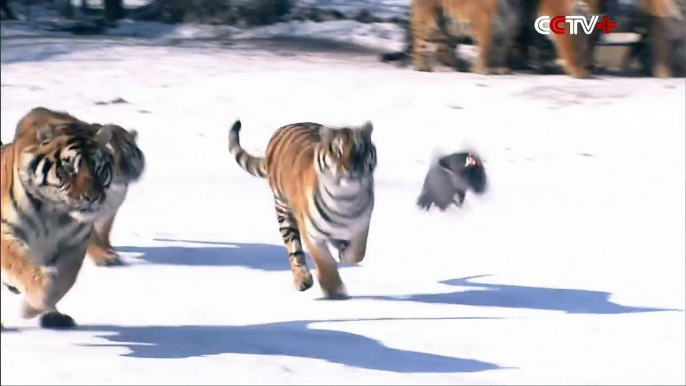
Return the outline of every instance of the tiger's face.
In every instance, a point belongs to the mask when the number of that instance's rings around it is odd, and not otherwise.
[[[37,130],[38,141],[36,145],[27,147],[20,155],[18,167],[20,181],[28,192],[38,200],[58,210],[66,210],[81,218],[86,218],[95,215],[105,201],[107,191],[112,181],[114,158],[111,152],[106,146],[111,136],[110,128],[106,126],[99,129],[94,136],[82,135],[72,135],[54,130],[50,125]]]
[[[375,170],[377,162],[376,157],[376,149],[371,139],[373,128],[371,122],[366,122],[362,127],[352,128],[343,128],[335,129],[326,127],[322,127],[322,141],[318,157],[318,163],[321,174],[336,181],[338,183],[343,182],[359,181],[371,177]]]
[[[143,153],[137,144],[138,132],[135,130],[127,130],[120,126],[113,124],[109,124],[112,131],[112,138],[107,147],[114,153],[116,163],[115,174],[115,180],[126,183],[138,181],[141,177],[145,169],[145,158]],[[102,125],[94,125],[97,127],[102,127]]]

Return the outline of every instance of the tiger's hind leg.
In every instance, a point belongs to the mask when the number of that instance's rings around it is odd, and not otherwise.
[[[499,75],[510,74],[511,70],[506,65],[507,49],[510,43],[510,38],[509,33],[504,26],[502,26],[498,15],[491,15],[488,13],[479,13],[473,15],[470,20],[473,26],[474,35],[477,51],[477,58],[471,68],[471,72],[485,75],[494,74]]]
[[[428,56],[427,52],[428,46],[428,40],[431,34],[435,33],[438,29],[438,25],[434,17],[424,17],[425,10],[421,9],[420,2],[416,1],[412,3],[412,17],[410,21],[410,28],[412,43],[412,49],[411,53],[413,66],[416,71],[430,72],[432,70],[428,63]]]
[[[305,255],[302,247],[300,234],[297,222],[294,217],[289,206],[281,199],[275,196],[275,204],[279,226],[279,229],[288,252],[288,256],[290,265],[293,275],[295,287],[299,291],[305,291],[312,287],[313,283],[313,278],[307,266]]]
[[[671,76],[669,45],[667,37],[666,38],[667,33],[666,18],[663,17],[651,16],[649,35],[651,39],[652,55],[653,59],[652,68],[652,73],[653,77],[662,78],[667,78]]]
[[[110,240],[110,235],[113,223],[116,216],[116,213],[102,221],[96,222],[90,238],[87,254],[94,263],[99,266],[112,266],[123,265],[123,262],[112,246]]]
[[[585,34],[575,35],[567,33],[561,34],[551,34],[547,36],[552,40],[560,64],[565,73],[572,77],[579,79],[584,79],[589,78],[589,74],[583,62],[586,49],[584,44]],[[537,11],[538,16],[549,15],[569,15],[575,11],[571,9],[572,1],[547,1],[539,4]]]
[[[336,262],[328,249],[325,241],[319,241],[313,242],[308,235],[305,235],[304,240],[309,252],[313,259],[317,273],[317,278],[326,298],[332,300],[344,300],[349,298],[347,292],[340,276]]]
[[[492,48],[492,32],[488,15],[484,13],[473,15],[470,21],[472,23],[477,51],[477,57],[471,68],[471,72],[485,75],[495,73],[494,69],[490,67],[489,58]]]
[[[446,37],[445,39],[441,39],[435,43],[436,49],[436,55],[438,60],[441,64],[454,69],[460,72],[469,72],[469,63],[465,60],[459,57],[456,51],[459,45],[454,38]]]

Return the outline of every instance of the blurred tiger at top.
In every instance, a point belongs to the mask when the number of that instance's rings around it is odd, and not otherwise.
[[[418,71],[431,71],[427,54],[428,44],[433,43],[436,47],[436,55],[440,63],[458,70],[486,74],[500,74],[509,73],[506,63],[507,48],[514,36],[519,21],[517,4],[512,4],[520,0],[413,0],[410,7],[406,43],[403,51],[384,54],[380,57],[382,61],[405,61],[411,56],[414,69]],[[466,61],[457,57],[456,50],[459,44],[477,44],[477,60],[470,68]]]
[[[675,74],[683,76],[686,65],[686,0],[536,0],[521,3],[521,23],[508,54],[508,65],[515,69],[526,69],[531,64],[530,49],[536,54],[536,65],[544,71],[548,70],[557,50],[557,61],[567,74],[580,78],[588,77],[590,71],[596,67],[595,54],[598,50],[601,33],[597,28],[591,35],[580,33],[576,35],[565,34],[561,35],[551,34],[546,37],[537,33],[533,27],[534,20],[539,16],[572,15],[599,16],[599,21],[605,15],[618,24],[612,32],[638,33],[641,37],[638,42],[628,43],[629,49],[622,61],[621,67],[626,70],[634,59],[639,59],[645,74],[657,77],[668,77]],[[554,50],[547,50],[548,41],[554,42]],[[613,43],[610,45],[622,45],[625,43]]]
[[[599,37],[600,30],[594,30],[589,36],[580,30],[575,34],[570,34],[570,25],[565,22],[560,25],[567,31],[562,34],[554,34],[542,35],[535,31],[534,24],[536,19],[541,16],[585,16],[587,19],[595,15],[601,16],[601,8],[599,0],[513,0],[513,6],[517,7],[520,21],[515,32],[515,36],[508,48],[507,61],[509,67],[516,70],[533,69],[540,73],[558,72],[560,69],[569,76],[582,79],[589,77],[589,71],[594,43]]]
[[[57,310],[56,305],[72,287],[82,266],[94,223],[106,202],[115,163],[113,154],[107,146],[111,136],[111,126],[94,128],[79,122],[68,122],[58,125],[46,124],[0,147],[0,253],[2,282],[11,292],[23,294],[22,317],[29,319],[40,315],[40,326],[47,328],[70,328],[76,326],[73,319]]]
[[[329,244],[337,250],[339,261],[345,263],[359,263],[365,258],[368,234],[374,203],[374,172],[377,164],[376,149],[371,137],[373,129],[372,123],[368,122],[360,127],[348,127],[334,128],[315,123],[297,123],[280,127],[271,137],[264,157],[254,157],[241,147],[239,137],[241,122],[236,120],[229,134],[229,151],[241,168],[254,176],[267,179],[273,193],[279,228],[287,250],[296,288],[302,292],[314,285],[301,243],[301,237],[314,261],[319,283],[326,297],[330,299],[345,299],[349,297],[339,274],[336,262],[328,249]]]
[[[588,78],[594,43],[599,39],[599,31],[594,31],[590,36],[583,33],[539,35],[534,28],[534,22],[538,16],[566,16],[577,15],[584,16],[601,15],[605,7],[602,0],[413,0],[410,10],[405,47],[403,51],[383,54],[380,59],[385,62],[396,61],[406,62],[411,54],[415,70],[429,70],[424,53],[427,42],[435,43],[438,62],[462,71],[466,70],[467,64],[456,56],[455,50],[459,44],[477,44],[479,57],[471,69],[475,72],[488,73],[505,73],[511,71],[531,68],[529,51],[533,49],[539,72],[547,72],[558,66],[567,74],[576,78]]]
[[[88,255],[97,266],[110,266],[124,264],[111,245],[110,236],[114,220],[119,209],[125,200],[129,184],[136,182],[140,179],[145,169],[145,156],[137,144],[138,131],[132,130],[128,131],[120,126],[109,124],[111,132],[111,139],[106,146],[113,152],[115,158],[114,177],[108,192],[107,199],[97,216],[88,249]],[[65,112],[54,111],[43,107],[38,107],[33,109],[20,120],[17,126],[14,140],[25,135],[34,135],[42,126],[49,125],[60,127],[70,127],[67,123],[81,123],[77,126],[93,134],[103,126],[99,124],[88,124]]]
[[[638,0],[630,2],[623,2],[622,16],[628,21],[627,26],[623,28],[629,32],[634,32],[640,34],[640,39],[632,48],[624,58],[622,66],[625,70],[629,67],[634,59],[638,59],[642,72],[646,75],[662,78],[677,76],[682,77],[686,75],[686,0]],[[618,0],[601,0],[615,5]]]

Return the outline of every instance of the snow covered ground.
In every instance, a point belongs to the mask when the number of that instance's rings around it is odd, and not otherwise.
[[[129,266],[99,269],[88,260],[74,288],[59,305],[81,325],[78,330],[66,332],[43,331],[17,317],[17,297],[2,288],[2,332],[1,384],[668,384],[685,384],[685,137],[685,81],[608,77],[581,81],[562,76],[485,76],[447,72],[421,73],[381,64],[369,50],[296,41],[184,42],[169,46],[151,39],[89,39],[29,38],[3,40],[1,104],[2,141],[11,141],[17,120],[35,105],[66,110],[85,120],[117,123],[137,130],[149,164],[144,180],[133,187],[114,225],[113,242]],[[376,179],[377,199],[366,258],[361,265],[340,268],[352,300],[322,302],[318,285],[303,294],[294,290],[267,183],[242,172],[227,152],[227,131],[237,117],[243,121],[242,144],[250,151],[261,154],[276,127],[301,120],[335,125],[374,121],[379,163]],[[482,152],[492,184],[487,197],[468,196],[464,210],[420,212],[414,205],[433,150],[456,151],[469,144]],[[127,104],[95,104],[123,97]]]

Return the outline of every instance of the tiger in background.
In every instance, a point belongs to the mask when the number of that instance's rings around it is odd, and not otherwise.
[[[535,19],[541,16],[570,16],[575,15],[588,17],[601,13],[601,0],[536,0],[532,2],[522,2],[520,12],[522,23],[513,44],[508,50],[509,61],[513,61],[514,53],[525,54],[531,46],[537,51],[540,68],[550,68],[549,62],[556,62],[568,76],[580,79],[589,78],[589,69],[591,64],[594,42],[599,38],[598,31],[594,31],[590,36],[584,33],[570,34],[568,23],[564,23],[565,33],[557,34],[540,35],[534,29]],[[553,57],[543,54],[545,47],[549,41],[554,45],[554,51],[548,51],[557,56],[557,60]],[[528,60],[528,55],[524,55]]]
[[[563,68],[568,74],[580,78],[588,77],[588,72],[596,69],[595,54],[601,35],[600,30],[594,30],[590,36],[583,34],[571,35],[567,34],[559,35],[551,34],[545,39],[534,31],[533,24],[536,17],[546,15],[562,15],[609,16],[611,21],[618,22],[614,31],[640,34],[640,41],[628,43],[629,49],[623,58],[621,68],[626,71],[635,58],[640,61],[644,74],[656,77],[669,77],[675,74],[682,77],[686,70],[685,46],[686,38],[686,0],[539,0],[522,3],[522,22],[508,56],[509,67],[520,68],[528,68],[528,48],[533,47],[539,54],[539,62],[554,59],[550,56],[541,58],[540,53],[546,50],[547,41],[553,42]],[[620,42],[611,45],[622,45]]]
[[[534,27],[535,20],[540,16],[557,16],[580,15],[589,16],[589,1],[581,0],[524,0],[512,4],[518,8],[517,13],[520,21],[514,32],[514,37],[507,49],[507,66],[514,70],[533,70],[537,73],[554,73],[563,72],[575,78],[588,78],[588,73],[585,61],[588,57],[589,41],[598,37],[596,32],[590,38],[582,34],[572,35],[568,33],[560,35],[551,33],[547,36],[539,34]],[[569,27],[565,25],[565,31],[569,31]]]
[[[640,0],[638,6],[639,10],[634,28],[640,31],[641,39],[625,57],[623,63],[625,69],[629,67],[632,59],[639,57],[644,74],[660,78],[686,75],[686,0]]]
[[[598,0],[413,0],[410,10],[404,51],[381,54],[381,62],[399,61],[404,65],[411,54],[416,70],[426,70],[425,58],[421,55],[427,42],[435,43],[437,59],[440,63],[463,71],[467,68],[465,62],[454,55],[458,44],[478,44],[479,58],[472,68],[472,72],[491,73],[506,73],[512,70],[529,69],[529,49],[534,47],[541,72],[550,70],[556,51],[559,64],[568,75],[578,78],[587,78],[589,40],[597,39],[597,32],[591,38],[583,34],[571,34],[540,36],[534,31],[534,21],[538,16],[575,15],[589,15]],[[464,30],[455,32],[455,28]]]
[[[111,266],[124,264],[119,256],[111,245],[110,236],[114,220],[119,209],[125,200],[129,184],[136,182],[140,179],[145,169],[145,156],[137,144],[138,133],[134,130],[129,131],[117,125],[110,124],[111,134],[111,139],[107,145],[113,153],[115,158],[115,168],[114,177],[106,201],[98,215],[90,241],[87,254],[94,263],[99,266]],[[91,131],[92,135],[103,125],[97,124],[88,124],[65,112],[58,112],[42,107],[38,107],[33,109],[20,120],[16,128],[15,139],[31,132],[30,136],[45,125],[58,125],[73,122],[80,123],[79,127]]]
[[[685,61],[684,54],[684,43],[686,39],[686,0],[565,0],[569,3],[573,3],[572,12],[581,9],[581,13],[570,13],[573,14],[607,16],[613,21],[619,21],[614,32],[622,32],[637,33],[641,36],[638,42],[628,44],[629,49],[622,62],[622,69],[627,70],[632,59],[640,57],[645,74],[657,77],[670,77],[673,71],[683,73]],[[600,32],[595,30],[590,36],[578,33],[574,39],[564,39],[569,34],[557,35],[551,34],[553,41],[558,40],[562,45],[567,44],[570,48],[566,49],[556,42],[558,53],[564,63],[576,60],[575,68],[587,70],[595,68],[594,53],[600,39]],[[548,13],[570,15],[560,8],[548,7],[554,11],[546,11],[539,5],[539,15]],[[578,53],[575,59],[571,53],[574,49]],[[553,5],[552,0],[548,0],[549,5]],[[564,68],[569,74],[569,68]],[[542,0],[542,5],[547,1]]]
[[[405,60],[411,54],[414,69],[418,71],[432,71],[427,61],[427,44],[433,42],[436,46],[436,54],[440,63],[459,70],[485,74],[500,74],[509,73],[506,63],[506,49],[513,37],[513,33],[518,22],[517,9],[511,5],[511,2],[520,0],[413,0],[410,8],[406,44],[403,52],[383,54],[380,60],[385,61]],[[469,68],[467,62],[457,57],[456,50],[459,44],[473,44],[477,45],[477,61]]]
[[[12,292],[23,294],[21,317],[28,319],[39,316],[42,328],[71,328],[75,326],[73,318],[58,311],[56,305],[72,287],[82,266],[92,229],[98,212],[104,205],[112,179],[115,158],[107,147],[112,130],[108,125],[94,130],[84,130],[81,123],[71,122],[59,126],[45,125],[34,132],[17,138],[11,143],[3,145],[0,150],[0,238],[1,280]]]
[[[374,172],[377,164],[376,148],[371,139],[373,126],[370,121],[359,127],[334,128],[315,123],[299,123],[287,125],[277,129],[269,141],[264,158],[248,154],[240,145],[239,136],[242,123],[238,119],[229,132],[229,151],[241,167],[253,176],[267,179],[273,193],[279,228],[287,250],[296,288],[304,292],[314,284],[308,268],[301,243],[301,237],[314,261],[319,283],[326,297],[330,299],[345,299],[349,297],[339,274],[337,264],[328,248],[329,244],[338,251],[338,260],[343,263],[359,263],[365,258],[370,221],[374,205]]]

